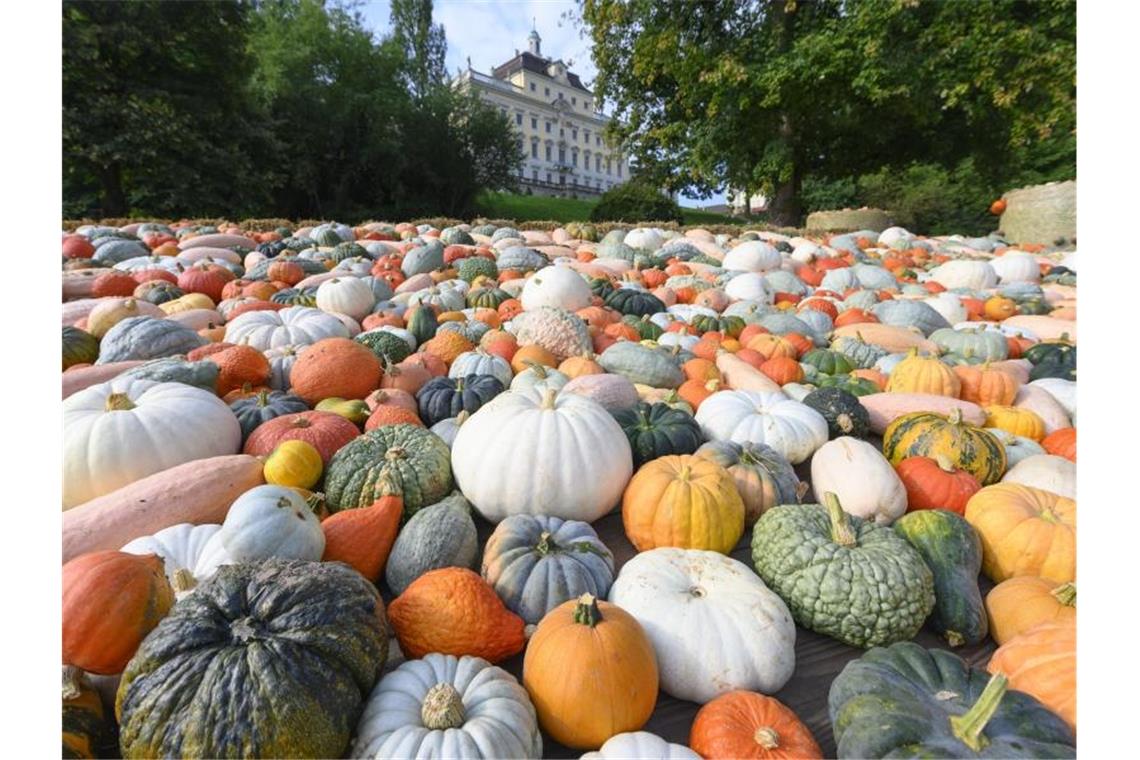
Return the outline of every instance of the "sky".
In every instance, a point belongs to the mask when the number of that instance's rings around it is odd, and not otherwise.
[[[544,56],[562,60],[590,87],[597,72],[591,56],[591,43],[574,22],[565,16],[579,7],[575,0],[434,0],[434,21],[443,25],[447,41],[446,67],[451,74],[466,68],[468,56],[475,71],[489,74],[492,68],[512,58],[516,49],[525,50],[532,23],[541,37],[541,49]],[[390,29],[390,0],[372,0],[364,3],[360,10],[367,25],[380,36]],[[723,193],[706,200],[696,200],[680,196],[681,205],[693,207],[724,203]]]

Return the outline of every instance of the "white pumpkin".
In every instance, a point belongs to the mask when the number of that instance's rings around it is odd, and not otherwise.
[[[968,319],[968,311],[961,302],[961,297],[953,293],[943,292],[922,300],[951,324],[961,323]]]
[[[452,467],[459,489],[485,519],[495,524],[512,514],[541,514],[591,523],[610,511],[619,501],[633,471],[632,456],[627,437],[610,413],[598,403],[580,396],[546,391],[506,391],[479,409],[458,430],[452,452]]]
[[[1008,470],[1001,482],[1017,483],[1047,491],[1072,499],[1076,499],[1076,464],[1063,457],[1047,454],[1042,454],[1027,457]]]
[[[828,440],[828,426],[823,416],[813,409],[778,392],[765,393],[743,390],[719,391],[706,398],[697,411],[695,418],[707,440],[760,443],[770,446],[794,464],[803,462]]]
[[[817,244],[809,241],[799,243],[795,246],[789,257],[794,261],[803,264],[813,263],[817,258],[828,257],[823,248]]]
[[[570,380],[569,376],[556,369],[536,363],[513,377],[508,384],[509,390],[518,391],[536,390],[540,392],[548,388],[557,391],[561,390]]]
[[[580,760],[700,760],[701,756],[686,746],[669,742],[654,734],[644,731],[617,734],[610,738],[597,750],[583,754]]]
[[[316,304],[319,309],[326,312],[345,314],[357,321],[361,320],[370,313],[375,304],[375,299],[370,287],[359,278],[350,276],[327,279],[319,285],[316,295]]]
[[[165,256],[140,256],[127,259],[116,264],[112,268],[119,271],[134,272],[152,269],[157,269],[169,272],[177,276],[186,269],[185,265],[175,257]]]
[[[480,658],[429,653],[421,659],[407,661],[380,679],[368,697],[356,728],[356,738],[349,754],[353,758],[446,758],[450,760],[505,758],[541,758],[542,739],[533,705],[526,691],[512,675]]]
[[[431,426],[430,431],[441,439],[448,445],[449,449],[453,447],[454,441],[460,427],[469,417],[470,413],[466,411],[462,411],[455,417],[450,417],[442,420]]]
[[[1011,251],[996,257],[989,262],[999,278],[1001,284],[1005,284],[1017,282],[1039,282],[1041,275],[1040,268],[1037,262],[1037,258],[1031,254],[1018,251]]]
[[[360,334],[361,330],[360,324],[350,316],[346,314],[338,312],[330,312],[330,315],[336,317],[344,326],[348,332],[348,337],[352,338]]]
[[[1051,395],[1066,412],[1074,426],[1076,425],[1077,395],[1077,385],[1075,381],[1059,378],[1043,378],[1029,382],[1030,386],[1043,389]]]
[[[281,391],[288,391],[291,387],[290,377],[292,368],[298,356],[310,346],[306,345],[295,346],[291,344],[265,350],[263,353],[269,361],[270,371],[269,385],[271,389]]]
[[[725,293],[734,301],[747,300],[767,304],[773,303],[775,297],[762,274],[753,272],[749,272],[733,277],[724,287]]]
[[[592,298],[590,287],[577,272],[567,266],[552,266],[541,269],[525,281],[520,300],[524,310],[531,310],[544,306],[558,307],[573,312],[590,305]]]
[[[878,237],[877,242],[879,246],[901,250],[910,247],[914,237],[912,233],[902,227],[895,226],[883,230]]]
[[[671,349],[678,346],[680,350],[691,351],[696,344],[700,341],[700,337],[696,335],[692,335],[680,332],[665,332],[660,335],[656,341],[658,345]]]
[[[723,268],[730,270],[736,270],[750,272],[765,272],[779,268],[782,260],[779,251],[773,246],[767,243],[759,241],[746,241],[731,249],[725,256],[722,263]]]
[[[228,406],[213,393],[182,383],[157,383],[153,381],[120,377],[75,393],[64,400],[63,508],[68,509],[153,474],[190,461],[238,453],[241,446],[241,430],[237,419]]]
[[[188,523],[181,523],[163,529],[152,535],[136,538],[121,548],[122,552],[139,555],[157,554],[163,560],[165,574],[177,593],[182,594],[189,592],[195,585],[208,579],[212,574],[211,567],[216,566],[211,554],[218,545],[210,546],[210,540],[221,528],[221,524],[210,524],[196,525]]]
[[[422,305],[435,306],[442,312],[463,310],[466,304],[464,293],[457,288],[445,288],[441,286],[437,286],[413,292],[408,300],[408,306]]]
[[[665,241],[662,231],[654,228],[635,228],[626,234],[623,242],[627,245],[633,248],[640,248],[649,251],[655,251],[661,247]]]
[[[942,285],[948,289],[963,288],[974,290],[985,290],[993,287],[997,284],[998,276],[995,270],[988,262],[962,259],[955,259],[941,264],[930,272],[930,279]]]
[[[244,492],[231,506],[219,531],[209,541],[205,550],[209,555],[209,561],[197,568],[202,572],[212,574],[221,565],[260,560],[272,557],[313,561],[319,561],[324,551],[325,539],[319,520],[296,490],[282,486],[262,485]]]
[[[255,311],[242,314],[226,324],[225,342],[248,345],[261,351],[288,345],[310,345],[322,339],[332,337],[350,337],[349,330],[340,319],[317,308],[295,306],[276,311]]]
[[[907,494],[904,485],[892,466],[874,445],[853,437],[843,436],[827,442],[814,453],[811,464],[812,487],[817,502],[822,504],[824,493],[834,492],[845,512],[887,526],[905,513],[907,508]]]
[[[1028,457],[1047,453],[1043,447],[1034,440],[1024,437],[1015,435],[999,428],[984,428],[998,439],[1006,452],[1006,473],[1022,460]]]
[[[745,564],[717,552],[668,547],[638,553],[623,566],[609,593],[609,600],[633,615],[645,630],[657,655],[661,689],[676,698],[701,704],[736,688],[774,694],[792,677],[795,664],[795,626],[786,604]]]
[[[513,372],[509,363],[501,357],[479,349],[474,351],[463,352],[456,358],[449,368],[448,377],[455,379],[463,378],[469,375],[488,375],[498,379],[505,390],[512,384]]]

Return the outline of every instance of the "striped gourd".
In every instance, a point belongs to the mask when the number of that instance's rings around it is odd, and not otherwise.
[[[930,412],[915,412],[901,416],[887,427],[883,435],[883,454],[894,466],[907,457],[920,456],[936,458],[940,455],[947,457],[956,467],[969,471],[984,485],[998,482],[1006,470],[1007,461],[1003,445],[992,433],[962,421],[960,411],[954,410],[946,416]]]

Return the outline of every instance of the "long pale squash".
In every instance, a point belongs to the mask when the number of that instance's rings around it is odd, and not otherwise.
[[[1014,401],[1014,406],[1032,411],[1038,415],[1044,423],[1047,435],[1057,430],[1073,426],[1066,410],[1048,391],[1036,386],[1025,384],[1019,389]]]
[[[230,505],[244,492],[264,483],[261,459],[247,455],[229,455],[188,462],[139,480],[113,492],[89,501],[63,513],[63,563],[86,552],[119,548],[134,539],[180,523],[202,524],[223,522]]]
[[[66,398],[79,391],[100,383],[105,382],[132,368],[143,364],[144,360],[131,360],[76,368],[62,373],[62,398]]]
[[[905,328],[891,325],[872,323],[856,323],[835,328],[833,338],[843,337],[860,338],[865,342],[879,346],[893,353],[905,353],[912,348],[936,354],[940,352],[936,344],[925,338],[921,333]]]
[[[102,274],[113,271],[109,268],[93,268],[88,269],[65,271],[62,275],[62,297],[64,301],[76,299],[93,298],[93,289],[95,280]]]
[[[1077,324],[1075,320],[1058,319],[1050,316],[1040,315],[1018,315],[1006,319],[1002,324],[1008,327],[1012,327],[1028,331],[1041,340],[1053,340],[1067,335],[1067,339],[1075,343],[1077,339]]]
[[[781,387],[767,376],[743,360],[726,351],[718,351],[715,361],[717,368],[721,372],[722,380],[729,389],[736,390],[747,390],[761,392],[783,392]]]
[[[78,300],[70,301],[62,304],[62,326],[74,325],[80,320],[86,319],[92,310],[101,303],[103,299],[95,298],[84,298]]]
[[[300,289],[318,286],[325,281],[345,276],[343,272],[324,272],[311,275],[300,281],[295,287]]]
[[[166,318],[195,331],[207,328],[212,324],[219,325],[224,324],[226,320],[218,311],[209,309],[192,309],[166,316]]]
[[[946,415],[954,409],[961,410],[963,421],[976,426],[983,426],[986,416],[981,407],[971,402],[938,395],[915,393],[875,393],[858,397],[859,402],[868,410],[871,431],[881,435],[894,420],[906,414],[923,411]]]

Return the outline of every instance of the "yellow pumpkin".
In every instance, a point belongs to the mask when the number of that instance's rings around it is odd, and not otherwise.
[[[999,645],[1039,624],[1046,622],[1058,622],[1076,619],[1076,587],[1074,583],[1056,584],[1045,579],[1033,576],[1019,576],[1005,580],[993,588],[986,597],[985,605],[989,620],[990,634]]]
[[[691,455],[667,455],[647,463],[631,479],[624,493],[622,503],[622,519],[627,536],[639,552],[659,547],[674,547],[715,551],[727,554],[733,549],[743,533],[745,508],[732,476],[726,469],[711,461]]]
[[[961,388],[961,382],[952,369],[937,358],[919,356],[913,348],[909,355],[895,366],[891,372],[886,387],[886,392],[911,393],[923,393],[958,398]]]
[[[1017,314],[1018,310],[1017,305],[1012,299],[994,295],[987,299],[983,305],[983,312],[986,319],[997,321],[1002,321]]]
[[[213,310],[216,304],[206,295],[202,293],[189,293],[178,298],[159,305],[159,308],[168,315],[176,314],[196,309],[202,309]]]
[[[994,582],[1000,582],[1012,577],[1027,575],[1038,576],[1060,584],[1075,580],[1076,524],[1076,503],[1071,499],[1043,490],[1014,483],[998,483],[981,489],[967,502],[965,517],[981,538],[983,553],[982,571]]]
[[[1008,679],[1010,688],[1030,694],[1063,719],[1076,731],[1076,620],[1042,623],[1008,641],[995,651],[987,666],[989,673],[1003,673]]]
[[[986,414],[985,427],[990,428],[998,428],[1015,435],[1031,439],[1035,441],[1041,441],[1046,435],[1045,423],[1040,416],[1031,410],[1013,406],[997,405],[983,407]]]
[[[323,471],[323,463],[320,454],[314,446],[302,440],[288,440],[279,444],[265,461],[263,472],[266,482],[270,484],[310,490],[319,480]]]

